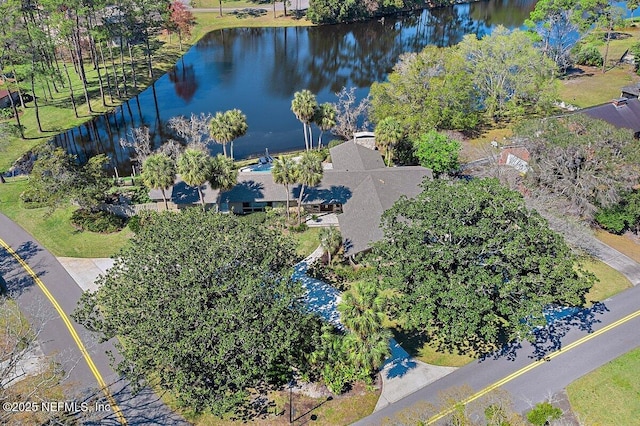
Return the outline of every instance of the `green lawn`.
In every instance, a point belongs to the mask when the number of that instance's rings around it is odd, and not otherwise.
[[[590,425],[637,425],[640,418],[640,348],[637,348],[588,374],[569,385],[567,391],[572,408],[583,424]]]
[[[309,256],[320,244],[319,236],[321,228],[314,227],[316,228],[310,228],[305,231],[301,233],[292,233],[293,238],[297,241],[296,253],[300,256],[305,257]]]
[[[256,0],[234,1],[230,1],[222,0],[222,8],[264,8],[272,10],[273,6],[270,0]],[[220,4],[220,0],[192,0],[191,3],[194,8],[219,8]],[[278,2],[280,7],[282,2]]]
[[[127,243],[132,234],[128,228],[112,234],[101,234],[89,232],[82,232],[73,227],[70,222],[71,213],[76,209],[72,206],[57,209],[50,215],[47,208],[29,209],[23,208],[19,197],[26,187],[28,181],[24,178],[8,179],[7,184],[0,184],[0,211],[21,226],[56,256],[77,257],[108,257],[114,254]]]
[[[620,96],[622,87],[640,81],[640,77],[634,73],[631,65],[620,65],[608,70],[604,75],[598,67],[583,67],[585,75],[563,80],[560,89],[560,99],[568,103],[581,107],[586,107],[604,103]],[[640,28],[631,27],[618,30],[626,37],[610,41],[609,59],[618,60],[625,51],[635,43],[640,42]],[[605,46],[603,42],[597,48],[604,54]]]
[[[599,279],[587,294],[586,297],[587,304],[590,305],[594,302],[598,301],[602,301],[622,291],[632,287],[632,285],[626,277],[616,270],[604,263],[598,260],[589,260],[584,262],[584,269],[594,274]]]

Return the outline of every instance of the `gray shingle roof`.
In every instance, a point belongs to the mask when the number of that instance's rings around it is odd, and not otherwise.
[[[345,247],[345,255],[352,255],[368,249],[372,243],[382,238],[383,234],[379,226],[382,213],[388,209],[403,195],[413,197],[421,192],[420,183],[426,178],[432,178],[432,172],[428,169],[418,166],[400,167],[385,167],[379,152],[363,147],[352,142],[346,142],[330,150],[334,168],[325,171],[321,182],[318,186],[304,189],[303,204],[342,204],[344,213],[337,215]],[[272,173],[258,172],[238,173],[238,183],[234,188],[219,195],[219,191],[211,189],[208,184],[204,187],[205,202],[235,203],[242,202],[286,202],[286,193],[283,185],[274,183]],[[179,180],[171,190],[171,200],[178,204],[189,204],[199,202],[197,191]],[[290,185],[290,201],[296,200],[299,195],[300,185]],[[154,190],[149,193],[152,199],[161,200],[160,190]]]
[[[330,151],[331,157],[334,169],[349,171],[358,171],[375,169],[386,167],[379,152],[365,147],[352,141],[348,141],[334,147]]]
[[[609,103],[588,108],[578,111],[593,118],[602,120],[607,122],[618,128],[625,128],[632,129],[634,133],[640,132],[640,101],[635,98],[627,99],[625,104],[617,106],[612,103]]]
[[[196,187],[190,187],[178,177],[175,184],[166,190],[165,191],[168,200],[176,204],[196,204],[200,202],[199,194]],[[209,182],[202,186],[205,204],[211,204],[216,203],[218,199],[219,191],[211,188]],[[149,197],[153,200],[158,201],[162,201],[162,194],[160,189],[152,189],[149,193]]]

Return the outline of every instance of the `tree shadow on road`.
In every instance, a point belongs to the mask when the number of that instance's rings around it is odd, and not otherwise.
[[[563,338],[572,330],[586,331],[590,334],[593,330],[593,325],[602,322],[596,317],[608,311],[606,305],[601,302],[596,302],[591,308],[562,308],[550,309],[546,311],[548,323],[545,327],[538,327],[532,333],[531,344],[534,352],[527,356],[532,359],[539,360],[544,358],[551,353],[562,349]],[[503,358],[514,362],[523,346],[521,341],[513,341],[504,344],[497,350],[481,356],[480,361]]]
[[[9,293],[14,297],[18,297],[26,290],[34,285],[34,280],[20,264],[8,251],[0,247],[0,286],[1,290]],[[33,242],[29,241],[19,246],[15,251],[18,256],[25,261],[38,277],[42,277],[46,272],[41,262],[34,263],[34,258],[42,249]]]
[[[528,357],[538,360],[542,359],[551,353],[562,349],[562,339],[572,330],[586,331],[588,333],[592,333],[594,324],[602,322],[597,316],[609,311],[605,304],[601,302],[595,302],[591,308],[578,309],[570,315],[550,321],[546,327],[535,330],[534,335],[535,339],[532,343],[535,352]]]

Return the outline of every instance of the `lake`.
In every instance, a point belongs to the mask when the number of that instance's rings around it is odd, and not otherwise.
[[[133,127],[148,126],[157,145],[173,136],[167,131],[166,121],[173,116],[215,112],[238,108],[247,115],[248,129],[247,135],[235,141],[234,150],[236,159],[262,155],[267,147],[271,154],[304,148],[302,126],[290,110],[291,100],[297,90],[308,89],[316,94],[319,102],[336,102],[335,94],[343,87],[355,87],[358,98],[366,97],[372,82],[384,80],[402,53],[419,51],[429,44],[444,46],[458,43],[465,34],[485,35],[498,25],[514,28],[520,27],[535,5],[535,0],[491,0],[423,11],[361,23],[315,27],[287,28],[247,28],[219,30],[209,33],[188,51],[172,70],[158,79],[154,85],[112,112],[56,137],[54,142],[82,159],[100,153],[107,153],[122,173],[130,172],[129,150],[121,148],[119,141],[127,136]],[[221,152],[221,145],[212,146],[212,153]],[[331,139],[331,135],[324,135],[325,144]]]

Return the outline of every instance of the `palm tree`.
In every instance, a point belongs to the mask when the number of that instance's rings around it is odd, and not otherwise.
[[[211,175],[209,178],[209,182],[212,188],[224,191],[233,188],[237,182],[238,171],[235,167],[233,160],[222,155],[223,154],[219,154],[211,160]]]
[[[371,376],[383,363],[391,354],[390,341],[392,333],[388,330],[382,330],[379,332],[362,338],[353,333],[349,333],[344,339],[344,351],[349,363],[357,369],[362,369],[365,376]]]
[[[323,103],[316,109],[316,113],[313,120],[316,124],[320,130],[320,133],[318,141],[318,150],[320,150],[322,146],[322,137],[324,132],[329,130],[336,126],[336,110],[335,106],[331,103]]]
[[[233,129],[229,125],[227,120],[226,113],[220,112],[216,112],[215,116],[210,120],[209,125],[210,135],[212,139],[223,146],[223,152],[225,157],[227,156],[226,147],[227,143],[231,142],[234,138],[233,133]]]
[[[334,226],[330,226],[329,228],[323,228],[320,232],[319,237],[321,245],[324,251],[328,253],[328,258],[330,264],[331,262],[331,256],[334,251],[338,249],[342,241],[340,233]]]
[[[144,183],[148,188],[161,190],[162,195],[166,209],[168,210],[168,202],[164,191],[174,184],[176,176],[176,164],[169,156],[163,153],[149,155],[143,163],[141,176]]]
[[[318,153],[311,151],[307,151],[302,154],[300,162],[297,166],[298,169],[296,181],[301,184],[298,200],[298,225],[301,225],[301,205],[305,187],[312,187],[318,185],[322,179],[323,173],[322,163]]]
[[[379,148],[381,147],[385,148],[386,160],[387,166],[390,166],[391,156],[392,149],[401,141],[404,136],[404,132],[400,123],[393,117],[387,117],[379,122],[375,129],[375,138],[376,144],[379,144]]]
[[[203,151],[195,149],[188,149],[179,157],[177,165],[177,170],[184,182],[190,186],[197,187],[203,210],[204,211],[205,207],[204,198],[202,190],[202,185],[212,176],[212,166],[211,157]]]
[[[306,89],[295,93],[291,105],[291,109],[298,120],[302,122],[305,139],[305,149],[308,150],[312,148],[311,131],[310,124],[315,114],[318,104],[315,95],[310,91]]]
[[[273,162],[273,166],[271,172],[275,183],[284,185],[286,192],[286,212],[287,220],[291,219],[290,218],[289,206],[290,202],[290,196],[289,185],[295,184],[297,181],[297,174],[299,170],[297,164],[293,161],[291,157],[285,157],[281,156]]]
[[[246,134],[248,127],[246,120],[246,115],[242,113],[242,111],[238,109],[234,109],[225,112],[226,120],[229,127],[232,138],[230,141],[230,149],[231,159],[234,160],[233,145],[234,140]]]
[[[360,338],[364,338],[368,336],[382,331],[385,318],[384,310],[386,303],[386,299],[372,282],[361,282],[352,283],[351,290],[343,294],[342,301],[338,306],[342,323],[350,330]]]

